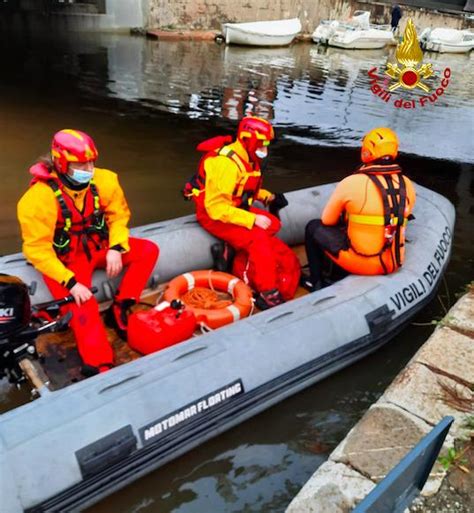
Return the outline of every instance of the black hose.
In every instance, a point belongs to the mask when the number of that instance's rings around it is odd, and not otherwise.
[[[47,310],[48,308],[57,307],[70,303],[74,301],[73,295],[69,295],[59,299],[55,299],[47,302],[37,304],[31,307],[35,311]],[[94,294],[98,292],[98,288],[94,286],[90,288],[91,292]]]

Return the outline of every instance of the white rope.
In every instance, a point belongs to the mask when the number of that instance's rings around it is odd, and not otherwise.
[[[255,309],[255,305],[256,301],[252,296],[251,301],[251,309],[249,315],[248,315],[249,317],[253,315]]]
[[[205,322],[202,321],[199,323],[200,327],[201,333],[204,334],[214,331],[213,329],[208,326]]]
[[[214,293],[215,291],[215,289],[214,289],[211,277],[211,273],[214,271],[210,270],[209,269],[208,276],[208,281],[209,287]]]

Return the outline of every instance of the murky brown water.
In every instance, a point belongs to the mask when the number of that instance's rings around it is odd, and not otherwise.
[[[331,49],[325,50],[309,44],[280,49],[225,48],[211,43],[160,43],[125,36],[74,37],[69,40],[19,40],[4,36],[0,85],[1,180],[0,225],[0,253],[19,252],[20,244],[16,218],[16,202],[28,184],[27,166],[47,149],[52,133],[63,127],[76,127],[93,134],[100,149],[99,165],[117,170],[133,211],[133,226],[192,212],[189,204],[182,201],[178,190],[199,161],[194,146],[204,138],[232,130],[239,116],[250,111],[267,116],[275,123],[278,140],[272,147],[267,180],[268,187],[279,192],[340,179],[358,163],[357,146],[365,130],[384,124],[395,128],[400,136],[404,169],[416,181],[447,195],[456,206],[457,218],[453,255],[439,299],[447,305],[473,276],[473,242],[470,228],[473,217],[473,126],[472,57],[428,54],[424,57],[440,70],[450,66],[453,77],[445,94],[435,105],[412,111],[397,110],[370,93],[367,70],[385,65],[386,51],[353,52]],[[89,509],[93,512],[272,512],[283,511],[291,498],[397,373],[431,331],[430,327],[411,326],[379,352],[211,441]],[[0,412],[27,401],[28,394],[0,382]],[[415,322],[427,322],[444,313],[438,299],[417,316]]]

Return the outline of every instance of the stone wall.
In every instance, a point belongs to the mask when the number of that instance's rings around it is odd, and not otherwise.
[[[149,5],[153,2],[147,0],[91,0],[87,2],[76,2],[52,0],[41,1],[37,0],[8,0],[7,2],[0,0],[0,16],[8,17],[8,21],[21,30],[22,24],[26,24],[33,32],[39,32],[53,28],[58,30],[71,31],[121,31],[128,32],[130,28],[144,27]]]
[[[160,0],[90,0],[86,3],[55,3],[59,1],[18,0],[5,2],[0,1],[0,12],[21,9],[22,14],[29,13],[54,13],[57,24],[71,30],[126,30],[133,27],[144,27],[152,29],[220,30],[222,22],[240,22],[279,19],[298,17],[302,24],[304,33],[312,33],[321,20],[330,19],[346,20],[357,10],[369,10],[371,14],[371,22],[385,24],[390,22],[391,1],[347,0],[245,0],[239,3],[232,0]],[[473,26],[473,22],[468,20],[466,16],[442,13],[432,10],[401,5],[403,12],[401,30],[410,16],[419,30],[429,27],[469,28]]]
[[[304,32],[311,33],[321,20],[328,19],[346,19],[356,10],[370,10],[372,14],[372,21],[376,23],[390,23],[391,2],[372,2],[361,0],[251,0],[246,0],[241,3],[230,0],[196,0],[192,2],[185,0],[148,0],[148,14],[146,22],[148,28],[178,28],[208,30],[220,28],[222,22],[242,22],[299,17],[302,23]],[[401,24],[402,30],[408,18],[413,17],[416,26],[420,29],[430,26],[458,28],[465,28],[469,26],[469,22],[464,16],[438,13],[435,11],[401,5],[404,14]]]

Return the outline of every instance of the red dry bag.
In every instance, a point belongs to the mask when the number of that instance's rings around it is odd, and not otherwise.
[[[171,304],[167,302],[163,302],[149,310],[136,312],[130,315],[128,321],[128,344],[134,350],[144,354],[149,354],[173,345],[190,338],[193,334],[197,326],[197,322],[194,313],[180,302],[175,300]]]

